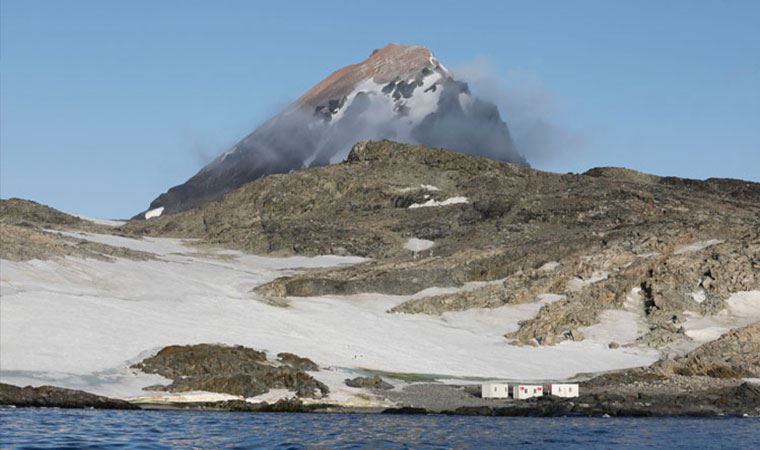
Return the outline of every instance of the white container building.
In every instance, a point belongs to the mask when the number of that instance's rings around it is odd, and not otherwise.
[[[549,387],[550,394],[554,396],[561,397],[570,398],[579,396],[579,384],[550,384]]]
[[[517,385],[513,387],[513,398],[518,399],[526,399],[535,397],[539,397],[543,396],[543,387],[540,385]]]
[[[481,398],[509,398],[509,385],[505,383],[486,383],[481,385]]]

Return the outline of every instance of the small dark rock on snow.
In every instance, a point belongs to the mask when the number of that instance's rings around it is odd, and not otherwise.
[[[384,381],[380,376],[375,375],[370,377],[356,377],[352,379],[346,379],[345,384],[350,387],[361,388],[366,388],[388,390],[393,389],[393,385]]]

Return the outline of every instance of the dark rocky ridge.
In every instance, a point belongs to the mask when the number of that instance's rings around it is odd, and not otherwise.
[[[60,229],[89,231],[104,230],[105,228],[94,223],[62,212],[55,209],[30,200],[15,198],[9,199],[0,199],[0,221],[5,224],[30,227],[43,227],[47,229]]]
[[[463,250],[465,244],[485,257],[514,245],[517,251],[529,244],[533,253],[541,253],[545,262],[583,248],[602,248],[621,240],[641,251],[661,251],[676,236],[684,240],[690,235],[698,239],[703,227],[722,227],[731,234],[732,228],[756,226],[760,209],[760,184],[738,180],[681,180],[640,174],[646,181],[611,175],[619,169],[595,169],[584,175],[547,173],[512,164],[504,163],[445,150],[382,141],[357,143],[345,163],[266,177],[248,184],[219,200],[193,210],[126,225],[124,230],[140,234],[191,237],[260,254],[315,254],[343,253],[378,258],[412,255],[402,247],[407,236],[435,240],[434,257],[443,258]],[[467,197],[468,203],[443,207],[408,209],[408,205],[458,196]],[[422,185],[436,186],[438,191],[427,191]],[[556,230],[557,238],[548,239]]]
[[[140,409],[136,406],[123,400],[113,399],[88,393],[82,391],[49,386],[31,387],[33,386],[21,387],[0,383],[0,405],[11,405],[19,407],[43,407],[76,408],[117,409]]]

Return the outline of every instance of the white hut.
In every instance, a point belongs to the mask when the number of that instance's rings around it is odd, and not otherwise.
[[[551,384],[549,386],[550,394],[554,396],[569,398],[575,397],[579,396],[579,384]]]
[[[543,396],[543,387],[540,385],[517,385],[513,387],[513,398],[518,399],[526,399],[535,397],[539,397]]]
[[[481,398],[508,398],[509,394],[509,385],[504,383],[486,383],[481,385]]]

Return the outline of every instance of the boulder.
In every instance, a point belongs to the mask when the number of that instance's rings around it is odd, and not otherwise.
[[[346,379],[345,384],[350,387],[388,390],[393,389],[393,385],[384,381],[380,376],[375,375],[370,377],[356,377],[352,379]]]
[[[132,367],[147,373],[158,374],[174,381],[162,389],[170,392],[205,391],[239,395],[247,398],[257,396],[267,392],[273,388],[293,390],[298,397],[321,398],[329,392],[328,387],[315,379],[301,368],[286,364],[276,365],[268,361],[264,352],[241,346],[230,346],[207,344],[184,346],[170,346],[161,350],[154,356],[145,359]],[[308,359],[289,354],[283,359],[312,368],[316,365]],[[157,386],[150,386],[154,391]]]
[[[315,371],[319,370],[319,366],[311,360],[307,358],[296,355],[292,353],[282,352],[277,355],[279,361],[284,364],[301,370],[308,371]]]

